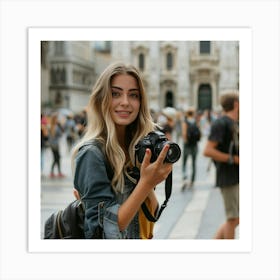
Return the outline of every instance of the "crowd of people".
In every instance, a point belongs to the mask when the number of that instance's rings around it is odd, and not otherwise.
[[[168,140],[173,141],[177,143],[182,143],[183,156],[182,165],[182,173],[183,185],[182,190],[184,190],[187,186],[192,187],[196,176],[196,160],[198,152],[198,145],[199,141],[203,138],[207,138],[210,133],[211,124],[220,116],[221,112],[215,112],[208,109],[200,111],[195,110],[192,106],[184,110],[177,110],[171,107],[167,107],[156,113],[153,111],[153,118],[155,122],[159,125],[161,131],[164,132]],[[188,176],[187,175],[187,165],[189,156],[191,158],[192,168],[191,173],[190,180],[187,180]]]
[[[59,111],[55,111],[45,114],[41,114],[41,175],[44,176],[45,168],[45,154],[47,149],[51,150],[53,158],[49,175],[50,178],[61,178],[65,177],[61,169],[61,147],[60,143],[63,135],[65,135],[66,139],[68,152],[70,153],[73,147],[77,140],[81,138],[84,134],[87,123],[87,113],[85,109],[77,114],[68,113],[65,115],[59,113]]]
[[[153,155],[151,149],[146,149],[142,162],[137,161],[134,148],[138,141],[151,130],[159,130],[164,133],[168,141],[182,142],[182,190],[194,187],[197,172],[196,161],[198,150],[198,144],[202,137],[207,139],[203,152],[204,157],[209,157],[216,167],[216,185],[220,187],[225,207],[227,219],[218,231],[215,238],[222,239],[234,239],[234,230],[239,223],[239,136],[238,132],[239,112],[239,99],[237,94],[229,94],[222,96],[221,101],[222,112],[218,114],[209,110],[197,111],[192,107],[182,111],[167,107],[158,112],[150,110],[148,106],[146,93],[138,70],[134,67],[121,64],[111,64],[101,75],[92,91],[87,108],[77,115],[68,115],[64,121],[59,120],[59,114],[55,112],[48,116],[41,115],[41,167],[43,171],[44,155],[44,150],[49,147],[52,151],[53,157],[50,173],[51,178],[64,176],[61,170],[60,159],[59,141],[63,133],[65,133],[69,152],[74,147],[72,158],[74,168],[74,196],[85,201],[85,238],[96,238],[100,233],[99,217],[103,214],[102,238],[152,238],[152,226],[143,225],[139,217],[143,217],[141,213],[141,205],[145,203],[150,206],[150,210],[156,217],[158,209],[158,205],[154,190],[157,184],[165,180],[172,169],[172,164],[164,161],[169,149],[169,144],[165,145],[155,162],[150,161]],[[188,157],[192,160],[191,170],[188,170]],[[142,228],[149,228],[149,232],[144,232]],[[54,174],[57,166],[57,175]],[[79,144],[75,145],[79,138]]]

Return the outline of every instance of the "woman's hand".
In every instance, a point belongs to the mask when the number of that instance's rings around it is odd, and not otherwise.
[[[141,166],[140,173],[140,179],[137,185],[134,190],[125,202],[120,206],[118,214],[118,224],[121,231],[125,229],[131,221],[134,216],[141,206],[141,205],[157,184],[161,183],[161,182],[167,178],[169,174],[172,170],[172,164],[164,162],[170,145],[166,144],[159,155],[156,161],[150,164],[151,154],[151,150],[147,149]],[[155,209],[157,206],[157,202],[155,197],[153,202]]]
[[[167,143],[163,148],[156,161],[152,163],[150,163],[150,161],[152,154],[150,149],[146,149],[145,157],[144,158],[141,166],[140,173],[140,179],[141,183],[145,186],[147,186],[151,189],[153,188],[167,178],[167,177],[172,170],[172,165],[173,164],[164,162],[170,146]]]

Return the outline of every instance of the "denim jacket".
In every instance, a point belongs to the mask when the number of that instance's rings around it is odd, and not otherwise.
[[[138,212],[134,217],[128,227],[123,231],[120,231],[118,225],[118,211],[121,204],[126,200],[133,190],[135,186],[126,176],[125,181],[124,193],[116,193],[112,188],[107,168],[105,155],[101,150],[98,144],[93,143],[90,145],[83,146],[79,151],[76,157],[76,167],[74,177],[74,186],[79,192],[82,200],[85,206],[85,225],[84,223],[85,237],[88,239],[92,238],[98,230],[100,226],[103,228],[103,238],[108,239],[139,239],[139,231]]]

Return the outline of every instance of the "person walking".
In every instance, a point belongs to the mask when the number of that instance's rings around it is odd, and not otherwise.
[[[146,149],[143,161],[139,163],[135,154],[135,146],[142,138],[155,129],[155,125],[152,120],[147,101],[147,96],[138,70],[133,66],[120,63],[113,63],[107,67],[98,79],[92,90],[88,106],[88,120],[87,131],[74,149],[72,160],[74,175],[74,192],[76,197],[81,198],[85,206],[85,220],[84,224],[85,238],[126,239],[152,238],[152,234],[142,238],[139,216],[141,205],[144,201],[149,201],[151,214],[156,214],[158,206],[154,188],[167,177],[172,170],[172,164],[164,162],[169,148],[168,143],[164,146],[156,161],[150,163],[152,153],[151,149]],[[138,167],[140,172],[138,175]]]
[[[214,238],[217,239],[235,239],[235,229],[239,224],[239,131],[238,127],[239,117],[239,96],[235,93],[229,93],[221,96],[220,102],[223,109],[223,115],[218,119],[214,121],[211,127],[210,134],[204,150],[204,155],[211,158],[215,162],[216,168],[216,186],[220,187],[220,188],[224,203],[227,220],[219,228]]]
[[[75,142],[78,135],[77,132],[76,124],[72,114],[68,114],[70,115],[67,115],[65,124],[64,125],[64,131],[66,135],[66,139],[68,148],[69,153],[70,152]]]
[[[188,186],[187,177],[187,161],[189,156],[191,157],[192,161],[192,170],[191,177],[189,183],[189,187],[193,187],[194,181],[195,181],[196,171],[196,161],[198,150],[198,141],[200,140],[201,134],[200,130],[196,122],[195,115],[195,110],[191,108],[186,111],[186,115],[185,118],[182,123],[183,150],[183,158],[182,167],[183,181],[182,192]]]
[[[172,141],[172,136],[175,125],[176,111],[176,109],[172,107],[166,107],[162,110],[161,114],[161,118],[165,119],[165,121],[161,126],[161,127],[160,131],[163,132],[169,141]]]
[[[60,157],[61,159],[59,143],[61,137],[63,133],[63,129],[59,122],[58,121],[58,115],[56,112],[51,115],[50,121],[49,136],[49,141],[51,149],[53,156],[53,161],[51,167],[50,177],[53,178],[55,177],[54,169],[56,165],[57,166],[58,172],[58,178],[62,178],[66,176],[61,172]]]
[[[41,177],[43,178],[45,177],[44,173],[45,161],[45,154],[47,147],[48,149],[49,143],[49,138],[48,125],[48,121],[45,115],[43,114],[41,114]]]

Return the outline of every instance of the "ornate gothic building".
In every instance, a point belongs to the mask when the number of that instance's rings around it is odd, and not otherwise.
[[[168,106],[180,109],[192,106],[199,110],[209,109],[216,110],[219,104],[219,95],[228,90],[239,91],[239,43],[235,41],[116,41],[94,42],[69,42],[57,41],[55,42],[42,42],[42,104],[49,105],[55,108],[68,108],[75,112],[81,110],[87,103],[91,89],[97,77],[110,62],[120,60],[134,65],[140,69],[149,98],[151,108],[158,110]]]

